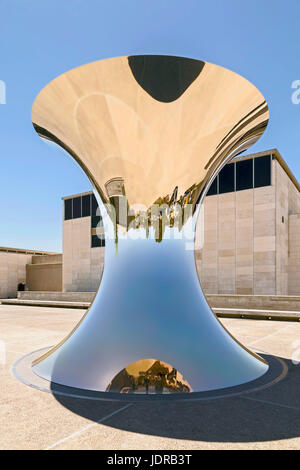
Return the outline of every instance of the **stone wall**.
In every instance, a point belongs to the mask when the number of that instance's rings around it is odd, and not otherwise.
[[[241,310],[245,309],[250,310],[270,310],[300,312],[300,296],[284,296],[274,295],[276,296],[268,295],[229,295],[221,294],[219,295],[207,295],[206,297],[209,304],[212,308],[224,308]]]
[[[275,195],[276,194],[275,185],[253,189],[253,209],[254,213],[253,226],[253,290],[252,294],[256,295],[265,294],[276,294],[276,226]],[[286,292],[279,292],[283,294]]]
[[[288,294],[291,295],[300,294],[300,198],[297,190],[289,179],[288,185],[289,203],[289,215],[287,223],[289,236],[288,239]]]
[[[0,252],[0,298],[6,298],[10,297],[13,298],[17,296],[17,288],[19,283],[25,283],[26,279],[26,264],[31,262],[31,255],[29,254],[18,253],[8,252]]]
[[[236,239],[236,263],[235,267],[236,271],[236,286],[234,294],[253,294],[254,290],[254,265],[257,261],[257,255],[253,253],[254,247],[254,191],[250,189],[235,193],[235,207],[236,221],[235,225]]]
[[[39,264],[26,264],[26,288],[30,291],[47,291],[60,292],[62,289],[62,263],[43,263]]]
[[[289,201],[289,184],[290,180],[288,176],[281,166],[277,163],[275,167],[274,175],[276,183],[276,201],[275,199],[276,207],[276,294],[288,294],[288,240],[289,236],[288,227]]]
[[[68,292],[88,292],[97,291],[102,274],[104,262],[104,257],[105,247],[99,247],[91,248],[91,216],[82,218],[67,220],[63,221],[63,291]]]
[[[275,228],[275,185],[259,188],[205,197],[204,203],[204,245],[202,250],[196,250],[196,263],[201,284],[206,294],[276,294]],[[198,221],[197,230],[201,229]]]
[[[290,215],[288,223],[289,225],[289,246],[288,269],[288,291],[289,295],[295,295],[299,294],[300,290],[300,214],[296,214],[294,215]]]
[[[196,251],[195,255],[198,272],[202,287],[206,294],[274,295],[285,295],[289,293],[288,280],[288,249],[289,243],[288,214],[292,211],[300,211],[300,201],[299,192],[277,160],[272,160],[272,185],[268,186],[206,197],[204,201],[204,244],[202,249]],[[300,293],[300,285],[298,291],[292,290],[291,293]],[[196,230],[200,229],[199,221]]]

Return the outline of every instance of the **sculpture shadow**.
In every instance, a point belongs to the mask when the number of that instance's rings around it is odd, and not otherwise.
[[[267,388],[249,393],[208,400],[198,400],[193,398],[175,401],[161,400],[135,402],[131,406],[102,423],[107,426],[125,431],[168,438],[196,441],[215,442],[230,442],[234,443],[270,441],[294,438],[300,436],[300,400],[299,396],[300,378],[300,366],[294,366],[290,361],[277,357],[288,365],[288,373],[282,380]],[[107,412],[107,405],[111,402],[114,411],[123,407],[126,403],[118,401],[109,401],[109,396],[105,401],[77,398],[54,394],[58,384],[52,384],[52,391],[56,399],[60,404],[74,413],[95,422],[100,421]],[[130,402],[127,396],[127,403]]]

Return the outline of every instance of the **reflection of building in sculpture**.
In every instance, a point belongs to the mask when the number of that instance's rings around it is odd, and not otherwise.
[[[297,232],[300,221],[300,205],[299,184],[288,168],[277,150],[270,150],[259,154],[237,157],[234,162],[226,165],[212,185],[204,202],[204,245],[202,249],[196,248],[196,262],[202,286],[206,293],[243,294],[300,294],[300,249],[297,243]],[[104,261],[104,239],[99,239],[96,234],[96,226],[101,223],[101,217],[96,214],[97,204],[91,193],[64,198],[65,214],[63,225],[63,290],[68,291],[95,291],[99,283]],[[125,192],[121,183],[117,181],[111,183],[111,196],[119,196]],[[83,209],[86,199],[90,201],[90,213]],[[80,197],[82,197],[82,216],[79,211]],[[200,231],[200,222],[198,222],[198,236]]]
[[[155,359],[147,359],[143,360],[137,361],[124,369],[117,374],[109,385],[106,391],[122,393],[177,393],[185,393],[193,391],[189,385],[178,371],[170,365]]]

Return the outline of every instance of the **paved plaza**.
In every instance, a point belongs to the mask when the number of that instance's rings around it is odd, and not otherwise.
[[[248,347],[283,359],[289,368],[288,373],[282,380],[265,389],[241,395],[207,401],[200,401],[131,403],[88,400],[53,395],[25,385],[17,380],[11,373],[11,368],[17,359],[34,350],[55,344],[71,330],[84,313],[84,310],[10,305],[0,305],[0,339],[1,343],[0,382],[0,449],[129,449],[178,450],[201,449],[300,449],[300,365],[292,364],[291,359],[300,359],[300,323],[292,322],[236,319],[221,319],[222,323],[239,340]]]

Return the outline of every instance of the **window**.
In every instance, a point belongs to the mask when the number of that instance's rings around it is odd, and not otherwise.
[[[91,227],[93,228],[97,228],[99,226],[103,226],[102,216],[92,216],[91,221]]]
[[[100,211],[98,209],[98,204],[96,199],[93,194],[86,194],[88,195],[79,196],[71,198],[64,200],[64,220],[66,220],[84,217],[93,216],[98,216],[97,222],[94,222],[96,227],[102,219],[100,215]]]
[[[91,240],[91,246],[92,248],[97,247],[103,247],[105,246],[105,242],[104,233],[102,236],[102,234],[100,235],[92,235]]]
[[[267,156],[258,157],[254,159],[254,186],[255,188],[260,187],[267,186],[271,185],[271,156],[269,155],[265,155]]]
[[[247,159],[249,160],[245,160],[236,162],[236,191],[248,189],[253,188],[253,159]]]
[[[77,198],[73,198],[73,218],[80,218],[81,216],[81,197],[75,197]]]
[[[82,196],[82,217],[90,216],[91,214],[91,199],[90,195],[84,195],[86,196]]]
[[[66,220],[68,220],[72,219],[72,199],[66,199],[64,202],[64,219]]]
[[[267,186],[271,185],[271,170],[272,154],[251,159],[241,160],[233,163],[227,164],[216,177],[212,183],[207,193],[207,196],[242,190]]]
[[[91,214],[92,216],[100,214],[99,213],[99,210],[97,214],[98,205],[97,201],[93,193],[91,197],[92,199],[92,212]]]
[[[234,179],[234,163],[231,163],[222,168],[221,172],[219,174],[219,194],[224,193],[231,192],[235,191]]]
[[[211,185],[207,193],[208,197],[209,195],[213,195],[217,194],[218,190],[217,192],[218,186],[218,176],[216,176]]]

